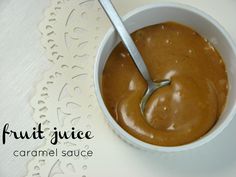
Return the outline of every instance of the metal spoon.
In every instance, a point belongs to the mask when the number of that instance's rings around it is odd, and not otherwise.
[[[169,85],[171,81],[169,80],[161,80],[163,81],[157,83],[152,81],[148,70],[140,53],[134,43],[130,35],[124,25],[121,19],[110,0],[99,0],[99,2],[103,8],[110,20],[116,30],[121,38],[121,39],[126,47],[138,69],[141,74],[146,81],[148,85],[148,87],[142,99],[140,105],[141,111],[143,114],[145,106],[148,100],[154,91],[164,86]]]

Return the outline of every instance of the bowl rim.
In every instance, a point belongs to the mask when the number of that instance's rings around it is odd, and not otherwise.
[[[103,38],[97,51],[97,54],[95,59],[94,70],[94,79],[95,91],[98,102],[101,109],[103,113],[105,118],[109,125],[118,136],[121,136],[122,140],[123,140],[136,147],[140,149],[149,151],[154,152],[175,152],[184,151],[188,150],[193,149],[207,143],[213,139],[225,129],[234,117],[236,113],[236,103],[232,108],[225,119],[216,129],[209,134],[206,134],[200,138],[190,143],[182,145],[176,146],[161,146],[147,143],[138,139],[130,134],[121,127],[114,119],[107,109],[102,97],[99,81],[99,66],[100,60],[102,53],[107,41],[114,32],[115,30],[112,25],[108,31]],[[125,21],[132,16],[138,13],[149,9],[156,8],[171,7],[189,11],[198,15],[202,17],[216,26],[226,39],[232,49],[235,56],[236,56],[236,50],[235,45],[233,41],[227,31],[212,17],[203,11],[199,9],[186,4],[170,2],[161,2],[153,3],[136,8],[127,13],[122,19]]]

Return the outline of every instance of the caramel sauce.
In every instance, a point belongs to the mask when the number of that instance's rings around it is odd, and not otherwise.
[[[218,119],[224,107],[227,98],[228,86],[227,74],[223,60],[215,48],[206,40],[197,33],[188,27],[172,22],[149,26],[132,33],[132,37],[143,58],[154,81],[160,81],[164,79],[171,79],[171,84],[155,91],[147,103],[143,117],[139,105],[142,97],[147,88],[147,84],[140,74],[123,44],[119,43],[112,52],[107,61],[102,76],[102,89],[104,101],[110,113],[121,127],[130,134],[142,141],[152,144],[163,146],[176,146],[186,144],[198,139],[208,132],[214,125]]]

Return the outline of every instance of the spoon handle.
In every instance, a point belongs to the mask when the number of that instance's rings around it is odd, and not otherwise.
[[[121,39],[129,52],[133,60],[144,79],[149,83],[152,83],[152,80],[149,73],[145,63],[144,62],[142,57],[130,35],[124,25],[120,17],[112,4],[110,0],[99,0],[100,3],[110,20],[113,25],[121,38]]]

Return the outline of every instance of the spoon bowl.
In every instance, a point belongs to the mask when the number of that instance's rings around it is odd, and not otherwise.
[[[163,81],[156,83],[157,82],[152,82],[148,83],[148,87],[145,92],[144,96],[142,98],[140,105],[141,111],[144,116],[144,110],[147,102],[153,93],[154,92],[158,89],[165,86],[169,85],[172,82],[169,80],[163,80]]]

